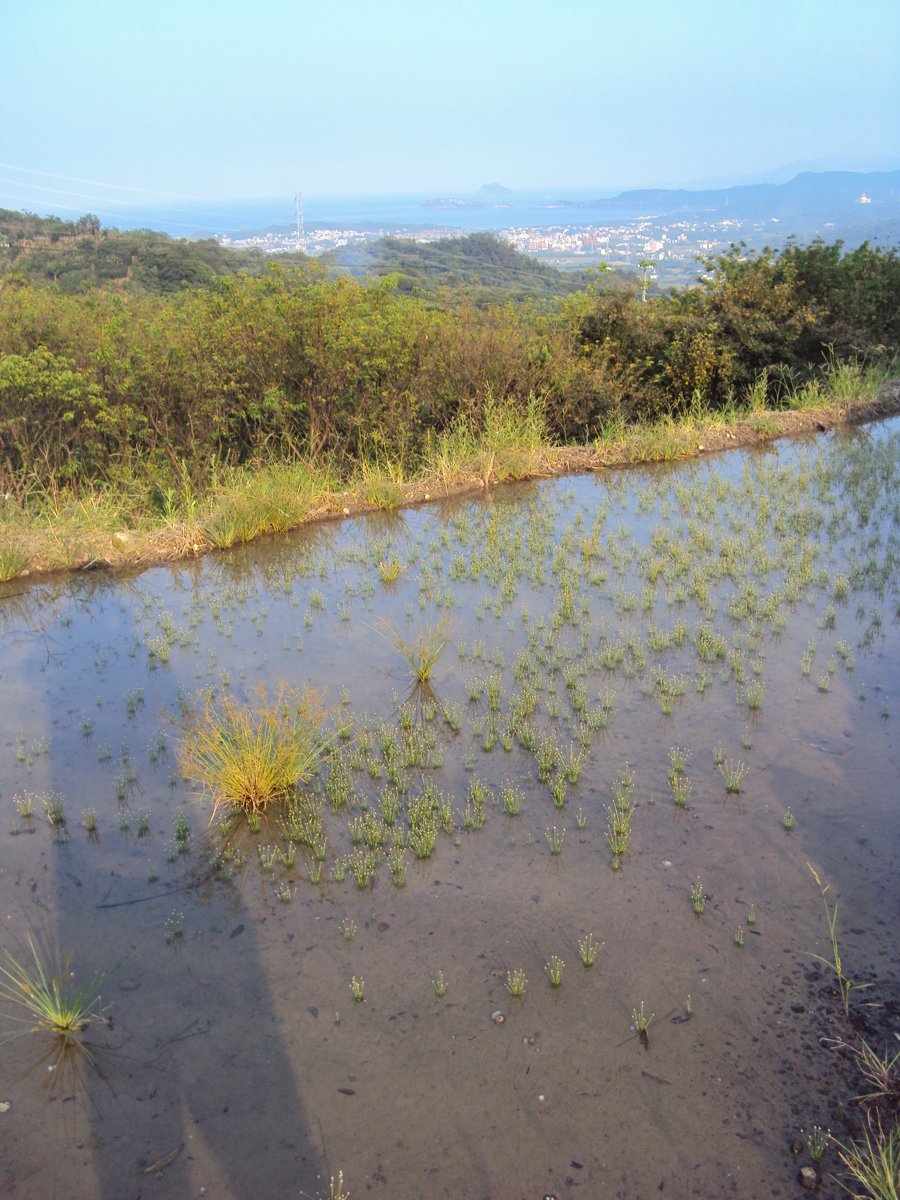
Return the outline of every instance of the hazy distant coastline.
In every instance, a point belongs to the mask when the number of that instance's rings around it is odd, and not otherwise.
[[[303,219],[306,230],[350,229],[387,234],[432,230],[471,232],[661,219],[678,215],[709,219],[715,215],[744,220],[790,222],[792,232],[802,236],[828,225],[862,226],[900,219],[900,171],[874,172],[805,172],[781,184],[753,184],[714,189],[643,189],[609,194],[559,190],[540,193],[517,193],[507,189],[455,195],[377,195],[350,197],[303,197]],[[285,232],[295,227],[294,197],[144,206],[139,211],[128,205],[106,221],[124,229],[150,227],[180,237],[224,236],[235,239],[263,232]]]

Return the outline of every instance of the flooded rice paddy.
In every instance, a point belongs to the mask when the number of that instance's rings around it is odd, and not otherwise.
[[[821,1041],[848,1033],[833,975],[824,906],[809,863],[836,900],[844,973],[871,989],[851,996],[854,1020],[881,1046],[897,1027],[898,801],[898,421],[684,464],[498,488],[487,496],[322,526],[192,563],[113,578],[87,575],[0,591],[0,948],[28,963],[27,936],[84,980],[102,968],[104,1014],[66,1054],[49,1035],[30,1032],[0,1047],[0,1194],[21,1197],[324,1197],[344,1191],[354,1198],[758,1197],[796,1194],[801,1129],[828,1125],[846,1139],[855,1121],[846,1059]],[[254,830],[244,819],[210,821],[212,799],[182,778],[178,755],[190,714],[225,696],[250,707],[282,685],[319,690],[331,739],[318,774],[303,790],[307,825],[275,804]],[[415,685],[409,661],[445,640],[427,683]],[[820,1195],[836,1196],[836,1155],[828,1151]],[[0,1004],[5,1032],[16,1009]]]

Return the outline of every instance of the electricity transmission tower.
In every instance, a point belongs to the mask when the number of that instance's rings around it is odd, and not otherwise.
[[[298,192],[295,195],[296,244],[296,252],[305,252],[306,246],[303,216],[302,197],[302,193]]]

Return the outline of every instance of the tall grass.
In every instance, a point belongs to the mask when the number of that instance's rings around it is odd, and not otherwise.
[[[483,398],[480,414],[462,412],[447,429],[428,439],[423,460],[424,475],[436,477],[445,487],[473,477],[485,487],[494,482],[527,477],[536,470],[542,454],[548,447],[544,404],[537,396],[529,395],[526,405],[511,399],[497,399],[489,389]]]
[[[308,519],[323,497],[337,489],[337,476],[327,464],[315,464],[301,461],[267,463],[264,467],[247,467],[232,471],[214,488],[199,507],[196,519],[215,545],[224,548],[238,542],[246,542],[261,534],[283,532],[296,527]]]
[[[180,766],[185,777],[211,791],[213,804],[212,820],[223,806],[257,813],[271,802],[287,795],[300,783],[312,775],[327,749],[328,739],[321,736],[321,728],[325,715],[314,692],[303,693],[281,686],[275,699],[267,699],[264,689],[260,689],[258,707],[244,707],[229,697],[206,703],[202,712],[191,721],[180,750]]]
[[[866,1129],[862,1142],[852,1142],[848,1147],[838,1143],[839,1158],[851,1174],[849,1184],[839,1179],[841,1185],[852,1197],[867,1197],[873,1200],[898,1200],[900,1196],[900,1126],[895,1123],[892,1129],[885,1130],[879,1125],[873,1135]]]

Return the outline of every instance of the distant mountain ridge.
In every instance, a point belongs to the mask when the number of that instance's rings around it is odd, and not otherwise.
[[[554,208],[630,211],[635,215],[708,217],[711,212],[744,220],[778,219],[799,222],[796,232],[801,232],[826,220],[866,224],[900,216],[900,170],[884,172],[803,172],[784,184],[752,184],[720,189],[693,190],[683,189],[642,189],[625,191],[616,196],[603,199],[555,202]]]

